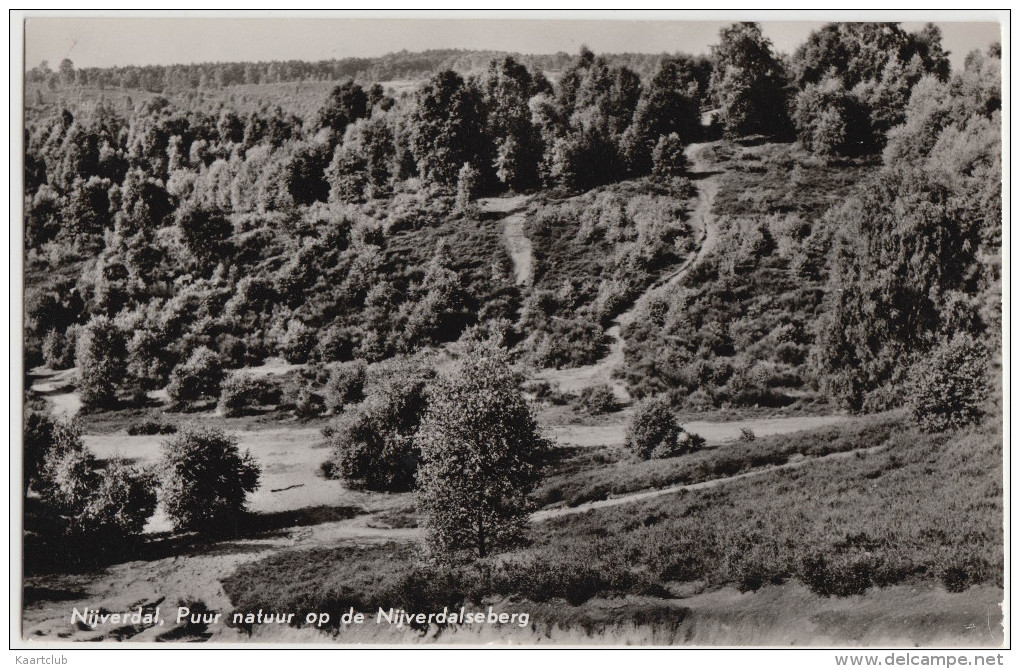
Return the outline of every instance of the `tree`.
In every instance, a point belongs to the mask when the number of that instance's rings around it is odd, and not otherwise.
[[[671,134],[660,137],[652,154],[652,167],[653,175],[660,179],[675,179],[686,175],[687,169],[687,162],[682,142],[676,133]]]
[[[177,212],[176,221],[186,248],[200,264],[208,266],[223,253],[226,243],[234,231],[233,226],[227,217],[217,211],[197,208],[193,206],[183,206]]]
[[[547,446],[518,387],[519,379],[512,369],[507,351],[491,344],[476,344],[449,370],[442,373],[430,389],[428,407],[415,439],[421,450],[421,462],[417,477],[417,500],[427,547],[438,557],[449,557],[462,551],[481,558],[498,549],[519,544],[525,536],[528,519],[527,496],[540,478],[540,461]]]
[[[368,96],[360,85],[356,84],[352,81],[347,81],[343,85],[334,87],[322,108],[318,111],[315,124],[317,128],[328,128],[334,135],[336,141],[342,138],[348,125],[359,119],[366,117],[371,108],[368,104]]]
[[[786,132],[790,123],[786,113],[785,75],[781,64],[772,52],[772,44],[763,34],[758,24],[747,22],[732,25],[720,31],[720,43],[712,47],[713,67],[710,84],[711,97],[720,110],[720,117],[729,136],[736,136],[755,134],[775,135]]]
[[[905,378],[913,362],[934,346],[940,338],[962,330],[977,333],[988,331],[980,312],[977,298],[980,266],[976,254],[980,246],[981,221],[946,182],[946,174],[919,168],[902,167],[885,171],[847,201],[827,213],[824,225],[837,232],[831,256],[829,302],[822,320],[816,351],[825,389],[851,410],[882,410],[900,402]]]
[[[505,185],[518,191],[536,185],[538,174],[537,169],[542,150],[540,135],[532,123],[529,99],[537,91],[534,79],[526,67],[508,55],[501,60],[493,59],[480,84],[487,112],[487,135],[496,146],[495,159],[496,177]]]
[[[163,444],[161,456],[156,468],[160,484],[160,501],[177,529],[181,531],[193,530],[207,533],[224,532],[244,514],[247,495],[258,489],[262,469],[248,451],[239,452],[237,439],[217,429],[185,430]]]
[[[104,316],[95,316],[80,331],[77,338],[75,358],[78,376],[78,393],[84,409],[108,408],[114,404],[116,387],[123,381],[126,373],[126,344],[124,335],[110,319]]]
[[[455,186],[459,170],[464,163],[470,163],[480,170],[491,165],[492,161],[487,155],[483,131],[485,118],[478,91],[453,70],[446,70],[435,75],[416,92],[410,120],[410,146],[422,177],[429,182],[450,187]]]
[[[800,142],[806,149],[822,155],[851,154],[865,152],[874,149],[871,125],[866,108],[844,88],[842,82],[834,78],[827,78],[818,84],[810,83],[797,95],[793,113],[793,119]]]
[[[651,168],[652,153],[660,137],[675,134],[683,145],[696,140],[701,134],[701,119],[698,96],[698,85],[692,59],[680,57],[667,57],[662,60],[647,89],[643,92],[634,114],[634,119],[625,140],[625,151],[630,169],[635,175],[646,174]]]

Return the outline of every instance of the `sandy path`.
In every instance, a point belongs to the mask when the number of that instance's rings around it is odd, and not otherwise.
[[[691,163],[691,172],[708,174],[696,181],[698,192],[689,221],[693,227],[699,231],[698,250],[694,256],[652,284],[629,308],[614,319],[613,323],[605,332],[610,342],[608,355],[594,364],[566,369],[545,369],[537,371],[533,378],[548,382],[566,392],[577,393],[585,388],[598,383],[604,383],[611,386],[619,401],[626,403],[631,399],[625,384],[621,380],[613,378],[613,372],[624,364],[624,341],[621,330],[634,321],[640,305],[649,295],[679,282],[688,274],[689,270],[714,248],[718,239],[718,230],[711,210],[719,185],[718,175],[712,173],[714,166],[706,156],[708,143],[690,144],[685,151]]]
[[[478,199],[477,204],[482,211],[489,214],[497,214],[505,216],[503,220],[503,235],[514,266],[515,281],[517,285],[531,285],[533,278],[533,257],[531,240],[524,233],[525,214],[524,210],[531,201],[531,196],[525,195],[516,196]]]

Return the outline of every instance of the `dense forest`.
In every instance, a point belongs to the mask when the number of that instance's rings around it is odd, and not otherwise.
[[[427,545],[437,552],[465,549],[490,570],[400,572],[402,593],[445,579],[467,592],[541,596],[542,588],[664,596],[679,581],[738,582],[750,589],[795,576],[826,597],[934,573],[949,587],[1002,581],[993,489],[965,479],[995,460],[994,443],[1001,411],[1002,290],[1001,55],[998,45],[968,54],[963,69],[952,70],[937,26],[911,32],[891,23],[845,23],[822,26],[791,54],[777,53],[756,23],[726,27],[708,56],[580,53],[540,56],[449,50],[319,62],[225,63],[96,69],[40,65],[26,73],[24,355],[27,391],[41,377],[72,369],[75,398],[90,426],[131,422],[128,435],[173,433],[181,423],[253,417],[289,425],[312,421],[331,450],[316,474],[356,490],[416,493]],[[180,533],[232,526],[261,472],[224,432],[181,430],[153,471],[99,466],[82,441],[82,423],[50,420],[42,393],[26,393],[25,484],[42,510],[30,529],[43,546],[55,536],[110,544],[140,533],[160,500]],[[839,518],[860,530],[803,532],[774,501],[778,538],[750,525],[758,483],[747,483],[743,507],[694,502],[651,508],[644,523],[609,514],[619,533],[602,555],[597,521],[560,519],[524,545],[529,512],[681,483],[696,483],[802,457],[842,455],[901,442],[917,457],[907,468],[895,453],[876,471],[862,458],[849,465],[863,479],[889,475],[912,492],[921,474],[953,469],[953,509],[895,505]],[[749,427],[727,454],[713,451],[676,416],[760,416],[771,410],[860,421],[826,434],[758,441]],[[600,427],[626,404],[628,421],[621,449],[551,449],[531,411]],[[481,476],[457,468],[478,455],[464,435],[476,432],[507,452]],[[241,569],[228,585],[232,600],[263,606],[260,574]],[[843,474],[821,469],[803,487],[836,505]],[[452,485],[464,509],[498,489],[484,522],[446,504]],[[973,537],[943,536],[972,509],[985,510]],[[186,500],[209,494],[212,480],[230,488],[203,513]],[[572,374],[601,382],[577,390],[548,381]],[[303,96],[309,82],[329,82],[313,106]],[[744,528],[773,551],[746,546]],[[288,555],[271,568],[294,572]]]

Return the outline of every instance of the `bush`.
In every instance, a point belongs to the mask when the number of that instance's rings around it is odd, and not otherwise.
[[[79,427],[74,424],[48,422],[33,418],[26,424],[26,467],[30,458],[37,468],[33,476],[34,486],[41,496],[44,512],[50,520],[49,530],[79,546],[86,546],[91,550],[103,550],[121,546],[123,542],[140,534],[157,506],[152,478],[115,462],[101,469],[93,454],[82,444]]]
[[[628,428],[626,438],[626,446],[642,459],[668,457],[678,450],[678,439],[682,430],[673,413],[671,405],[666,398],[660,396],[647,399],[639,404]]]
[[[123,381],[125,374],[126,342],[123,334],[110,319],[99,315],[83,327],[77,338],[75,359],[78,372],[78,393],[84,409],[109,408],[114,404],[116,387]]]
[[[53,444],[57,427],[48,415],[40,411],[26,410],[24,414],[23,433],[23,474],[26,493],[29,486],[37,482],[42,473],[47,453]]]
[[[415,474],[418,468],[419,450],[412,439],[426,406],[426,385],[433,372],[412,362],[394,361],[382,372],[386,376],[379,380],[363,402],[340,416],[328,430],[333,450],[330,472],[353,486],[382,491],[407,491],[413,488]]]
[[[113,462],[101,470],[89,449],[69,450],[50,460],[47,466],[51,485],[46,502],[61,515],[64,536],[95,548],[109,549],[120,546],[124,541],[141,534],[147,521],[154,513],[156,506],[156,494],[150,477]]]
[[[317,354],[320,359],[327,362],[348,361],[352,359],[354,350],[354,339],[352,334],[348,329],[335,326],[331,326],[320,331],[316,348]]]
[[[937,432],[958,428],[977,421],[982,415],[981,405],[988,395],[987,366],[987,351],[980,343],[965,335],[958,335],[951,340],[940,345],[912,370],[912,379],[908,401],[913,417],[926,432]]]
[[[361,401],[364,397],[364,389],[367,367],[363,360],[344,363],[333,370],[326,384],[324,392],[325,403],[326,409],[335,414],[339,413],[348,405]]]
[[[218,408],[222,415],[229,417],[235,417],[254,414],[264,405],[273,403],[280,400],[280,390],[271,380],[264,378],[255,378],[247,374],[238,374],[230,377],[222,384]]]
[[[740,428],[740,435],[738,440],[742,442],[749,443],[755,441],[756,436],[752,429],[748,428]]]
[[[831,596],[844,597],[863,594],[872,586],[875,569],[874,561],[868,553],[863,551],[837,552],[818,553],[807,556],[802,560],[801,579],[812,592],[826,597]]]
[[[148,419],[139,422],[133,423],[127,427],[127,434],[132,436],[139,435],[164,435],[175,434],[177,431],[177,426],[171,423],[163,422],[159,420]]]
[[[167,390],[172,406],[176,408],[186,407],[205,398],[214,398],[219,396],[224,373],[221,363],[216,354],[206,347],[198,347],[186,362],[179,364],[173,369]]]
[[[42,343],[42,351],[43,359],[47,367],[54,370],[68,369],[74,365],[76,340],[76,328],[72,326],[62,333],[56,329],[51,329],[47,334]]]
[[[163,444],[161,458],[156,468],[160,484],[160,501],[177,529],[213,533],[224,530],[244,513],[246,495],[258,489],[261,469],[249,452],[240,453],[236,438],[214,429],[201,430],[186,430]]]
[[[278,345],[280,353],[288,363],[297,364],[305,363],[316,344],[316,332],[299,321],[295,319],[289,322],[287,329],[281,337]]]
[[[307,386],[303,386],[298,389],[293,401],[294,406],[293,411],[296,417],[302,419],[309,419],[317,417],[323,414],[325,410],[324,397]]]
[[[607,384],[600,384],[584,388],[580,393],[578,400],[579,405],[588,413],[592,415],[600,415],[616,411],[620,408],[615,395],[611,387]]]

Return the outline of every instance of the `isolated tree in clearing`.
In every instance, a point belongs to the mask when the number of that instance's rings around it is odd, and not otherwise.
[[[465,552],[480,558],[499,548],[519,544],[524,536],[528,515],[527,496],[540,477],[540,459],[546,447],[528,407],[519,390],[517,377],[511,368],[507,351],[491,343],[475,344],[454,367],[436,379],[430,391],[428,409],[416,436],[422,454],[418,474],[418,507],[427,547],[434,556],[442,558]]]

